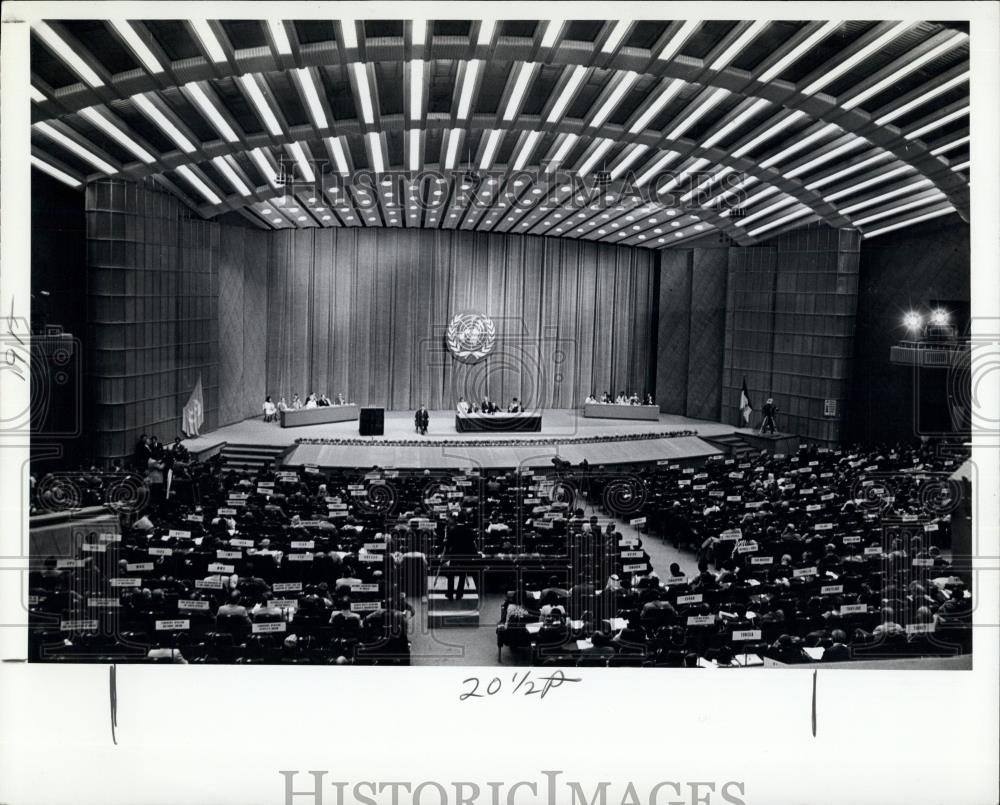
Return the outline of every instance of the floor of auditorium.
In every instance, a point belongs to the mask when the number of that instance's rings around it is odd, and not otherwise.
[[[319,466],[372,466],[442,468],[468,465],[502,467],[546,465],[556,456],[576,464],[585,459],[592,465],[703,458],[720,453],[720,449],[696,436],[651,438],[655,434],[686,430],[710,437],[742,432],[732,425],[662,413],[657,421],[587,418],[577,409],[553,409],[542,413],[542,430],[538,433],[484,432],[456,433],[454,411],[430,411],[430,427],[426,437],[414,433],[412,411],[386,411],[384,436],[364,437],[363,443],[339,444],[300,444],[283,461],[292,465],[313,464]],[[298,440],[360,439],[357,420],[284,429],[259,417],[222,427],[184,443],[194,452],[209,450],[223,444],[290,447]],[[595,438],[603,441],[580,442],[574,440]]]

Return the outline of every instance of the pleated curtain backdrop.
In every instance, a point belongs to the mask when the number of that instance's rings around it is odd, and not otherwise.
[[[476,400],[484,394],[504,403],[517,396],[536,409],[577,407],[591,390],[651,392],[655,373],[651,326],[655,319],[655,252],[588,242],[512,235],[426,230],[378,229],[326,229],[278,232],[270,236],[267,285],[266,390],[274,399],[312,393],[344,394],[351,402],[400,410],[414,409],[423,403],[432,408],[451,408],[460,396]],[[445,349],[445,330],[454,314],[467,311],[485,314],[496,323],[497,344],[492,354],[473,366],[456,362]]]

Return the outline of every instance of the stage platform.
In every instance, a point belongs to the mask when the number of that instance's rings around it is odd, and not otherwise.
[[[747,432],[730,425],[662,413],[657,421],[593,419],[584,417],[581,409],[547,409],[542,412],[542,431],[535,433],[455,433],[455,411],[431,410],[428,434],[422,437],[414,432],[412,411],[386,411],[384,436],[359,437],[357,422],[342,422],[283,429],[275,423],[265,423],[258,417],[223,427],[184,443],[192,452],[207,455],[226,445],[294,446],[297,440],[351,440],[347,443],[299,443],[285,459],[288,465],[345,466],[381,466],[408,468],[550,466],[554,457],[576,464],[585,459],[593,466],[666,461],[697,460],[724,452],[698,437]],[[698,435],[666,436],[677,431],[696,431]]]

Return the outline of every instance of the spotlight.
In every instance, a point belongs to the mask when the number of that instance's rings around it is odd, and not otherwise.
[[[906,328],[910,330],[919,330],[922,324],[922,318],[919,313],[912,311],[905,314],[903,318],[903,323]]]
[[[949,312],[941,308],[937,308],[930,313],[930,323],[934,325],[941,326],[946,325],[950,323],[950,316]]]

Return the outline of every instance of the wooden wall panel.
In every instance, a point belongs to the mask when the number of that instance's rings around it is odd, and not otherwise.
[[[686,416],[714,421],[718,421],[721,415],[723,366],[726,314],[726,294],[728,275],[728,250],[724,248],[697,248],[692,250],[690,317],[690,354],[694,357],[688,359]]]
[[[660,407],[661,412],[680,415],[687,415],[687,391],[691,316],[691,272],[692,250],[668,250],[661,251],[657,348],[656,400]]]

